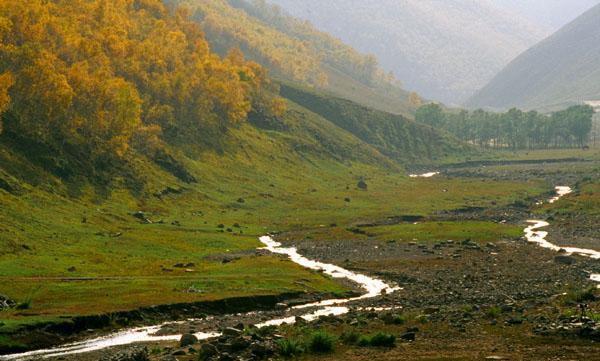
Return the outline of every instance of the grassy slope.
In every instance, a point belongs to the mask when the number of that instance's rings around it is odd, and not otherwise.
[[[436,162],[446,158],[453,158],[458,155],[462,156],[466,154],[475,153],[474,150],[463,144],[451,136],[437,131],[429,127],[410,120],[402,116],[371,109],[346,100],[340,99],[321,92],[315,92],[285,82],[281,87],[282,95],[296,102],[322,116],[371,145],[387,156],[404,164]]]
[[[427,214],[438,210],[507,202],[547,190],[540,184],[443,179],[413,180],[406,178],[400,167],[354,136],[313,113],[292,104],[279,131],[244,125],[229,133],[223,154],[187,147],[173,150],[198,180],[198,184],[185,184],[139,155],[129,159],[129,172],[138,175],[138,186],[132,187],[127,177],[116,177],[107,190],[76,179],[65,182],[25,157],[25,153],[12,146],[7,134],[0,137],[0,247],[0,292],[20,302],[31,300],[30,310],[1,312],[0,334],[17,326],[67,315],[93,314],[160,304],[218,299],[231,296],[273,294],[289,291],[341,292],[345,289],[335,282],[274,256],[255,254],[259,236],[271,231],[312,229],[333,223],[341,225],[399,214]],[[183,189],[182,193],[159,198],[152,195],[168,187]],[[155,224],[140,224],[131,214],[143,210]],[[172,266],[177,263],[195,263],[190,272]],[[355,184],[364,177],[369,185],[368,191],[359,190]],[[235,261],[225,264],[220,261],[232,256]],[[202,292],[189,294],[190,287]]]

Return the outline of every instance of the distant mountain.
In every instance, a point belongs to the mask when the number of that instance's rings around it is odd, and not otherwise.
[[[466,103],[471,107],[505,108],[516,107],[531,109],[552,110],[583,101],[600,99],[600,5],[597,5],[547,39],[527,51],[513,61],[503,70],[485,87]]]
[[[536,23],[550,27],[554,32],[572,21],[580,15],[594,6],[600,3],[600,0],[502,0],[497,2],[499,5],[520,13],[532,21]]]
[[[362,52],[375,53],[385,70],[392,70],[408,89],[414,90],[425,97],[452,104],[461,103],[484,85],[500,70],[517,55],[550,34],[549,28],[534,24],[526,19],[488,0],[446,0],[442,1],[424,0],[328,0],[270,0],[295,16],[311,21],[320,29],[339,37]]]

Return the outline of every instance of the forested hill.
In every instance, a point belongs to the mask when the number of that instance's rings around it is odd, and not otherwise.
[[[569,104],[580,103],[587,100],[600,100],[600,29],[600,5],[597,5],[547,39],[525,52],[512,62],[466,104],[471,107],[485,107],[502,109],[512,107],[529,109],[555,110]]]
[[[394,123],[406,128],[392,143],[379,143],[311,110],[312,104],[298,105],[280,96],[277,84],[270,79],[265,68],[247,59],[239,49],[231,48],[222,57],[211,49],[200,26],[190,18],[187,9],[169,9],[159,0],[101,0],[53,1],[35,0],[24,2],[0,0],[0,109],[2,113],[0,141],[0,188],[11,190],[20,188],[19,180],[35,184],[54,177],[66,182],[94,182],[109,192],[117,180],[141,193],[152,169],[158,168],[185,183],[193,183],[206,176],[193,171],[186,164],[193,164],[200,156],[235,157],[242,155],[255,164],[272,164],[271,147],[277,146],[276,153],[287,159],[297,159],[300,165],[308,156],[339,165],[356,162],[384,169],[401,169],[401,165],[413,161],[423,163],[463,151],[451,140],[439,135],[428,126],[415,124],[399,116]],[[369,110],[347,101],[339,106],[358,124]],[[385,125],[390,114],[379,113],[368,119],[374,130]],[[442,140],[427,147],[420,146],[433,138]],[[392,157],[394,151],[401,144],[403,155]]]
[[[240,47],[248,57],[269,69],[274,76],[332,92],[344,98],[389,112],[408,114],[413,114],[418,106],[418,97],[402,89],[398,80],[391,73],[383,71],[374,55],[362,54],[333,36],[317,30],[309,23],[287,15],[279,7],[270,5],[263,0],[165,0],[168,4],[186,7],[190,11],[191,17],[201,25],[213,50],[223,55],[232,47]]]
[[[501,2],[460,0],[435,1],[431,0],[301,0],[270,0],[271,3],[278,4],[295,16],[310,20],[319,28],[341,38],[359,50],[374,53],[386,69],[393,70],[406,88],[417,92],[426,98],[451,104],[459,104],[483,86],[514,57],[549,34],[547,30],[523,18],[500,7]]]

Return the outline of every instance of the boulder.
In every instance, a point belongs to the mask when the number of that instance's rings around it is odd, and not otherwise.
[[[0,311],[12,308],[16,306],[16,302],[6,296],[0,294]]]
[[[199,354],[200,354],[199,360],[206,360],[210,358],[219,354],[217,347],[210,343],[205,343],[201,345]]]
[[[414,332],[404,332],[400,337],[402,340],[411,342],[416,340],[416,333]]]
[[[180,339],[180,347],[185,347],[193,345],[197,343],[198,341],[197,337],[192,334],[184,334]]]
[[[554,262],[559,264],[570,265],[571,265],[577,262],[576,261],[574,257],[563,255],[558,255],[554,257]]]
[[[358,188],[363,190],[367,190],[368,186],[366,182],[365,181],[361,179],[357,184],[357,186]]]

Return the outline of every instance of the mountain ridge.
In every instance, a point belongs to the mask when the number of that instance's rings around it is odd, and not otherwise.
[[[460,103],[480,88],[506,64],[521,52],[547,35],[549,31],[531,23],[504,8],[496,7],[492,2],[440,1],[333,1],[323,2],[312,0],[299,2],[288,0],[270,0],[295,16],[311,21],[319,28],[341,38],[361,51],[373,53],[378,57],[383,67],[394,72],[407,88],[413,90],[427,98],[452,104]]]
[[[484,107],[494,109],[504,109],[512,107],[519,107],[525,109],[556,110],[562,107],[600,98],[600,68],[597,64],[597,60],[600,56],[600,5],[597,5],[546,39],[529,49],[514,60],[501,71],[484,87],[465,103],[470,107]]]

